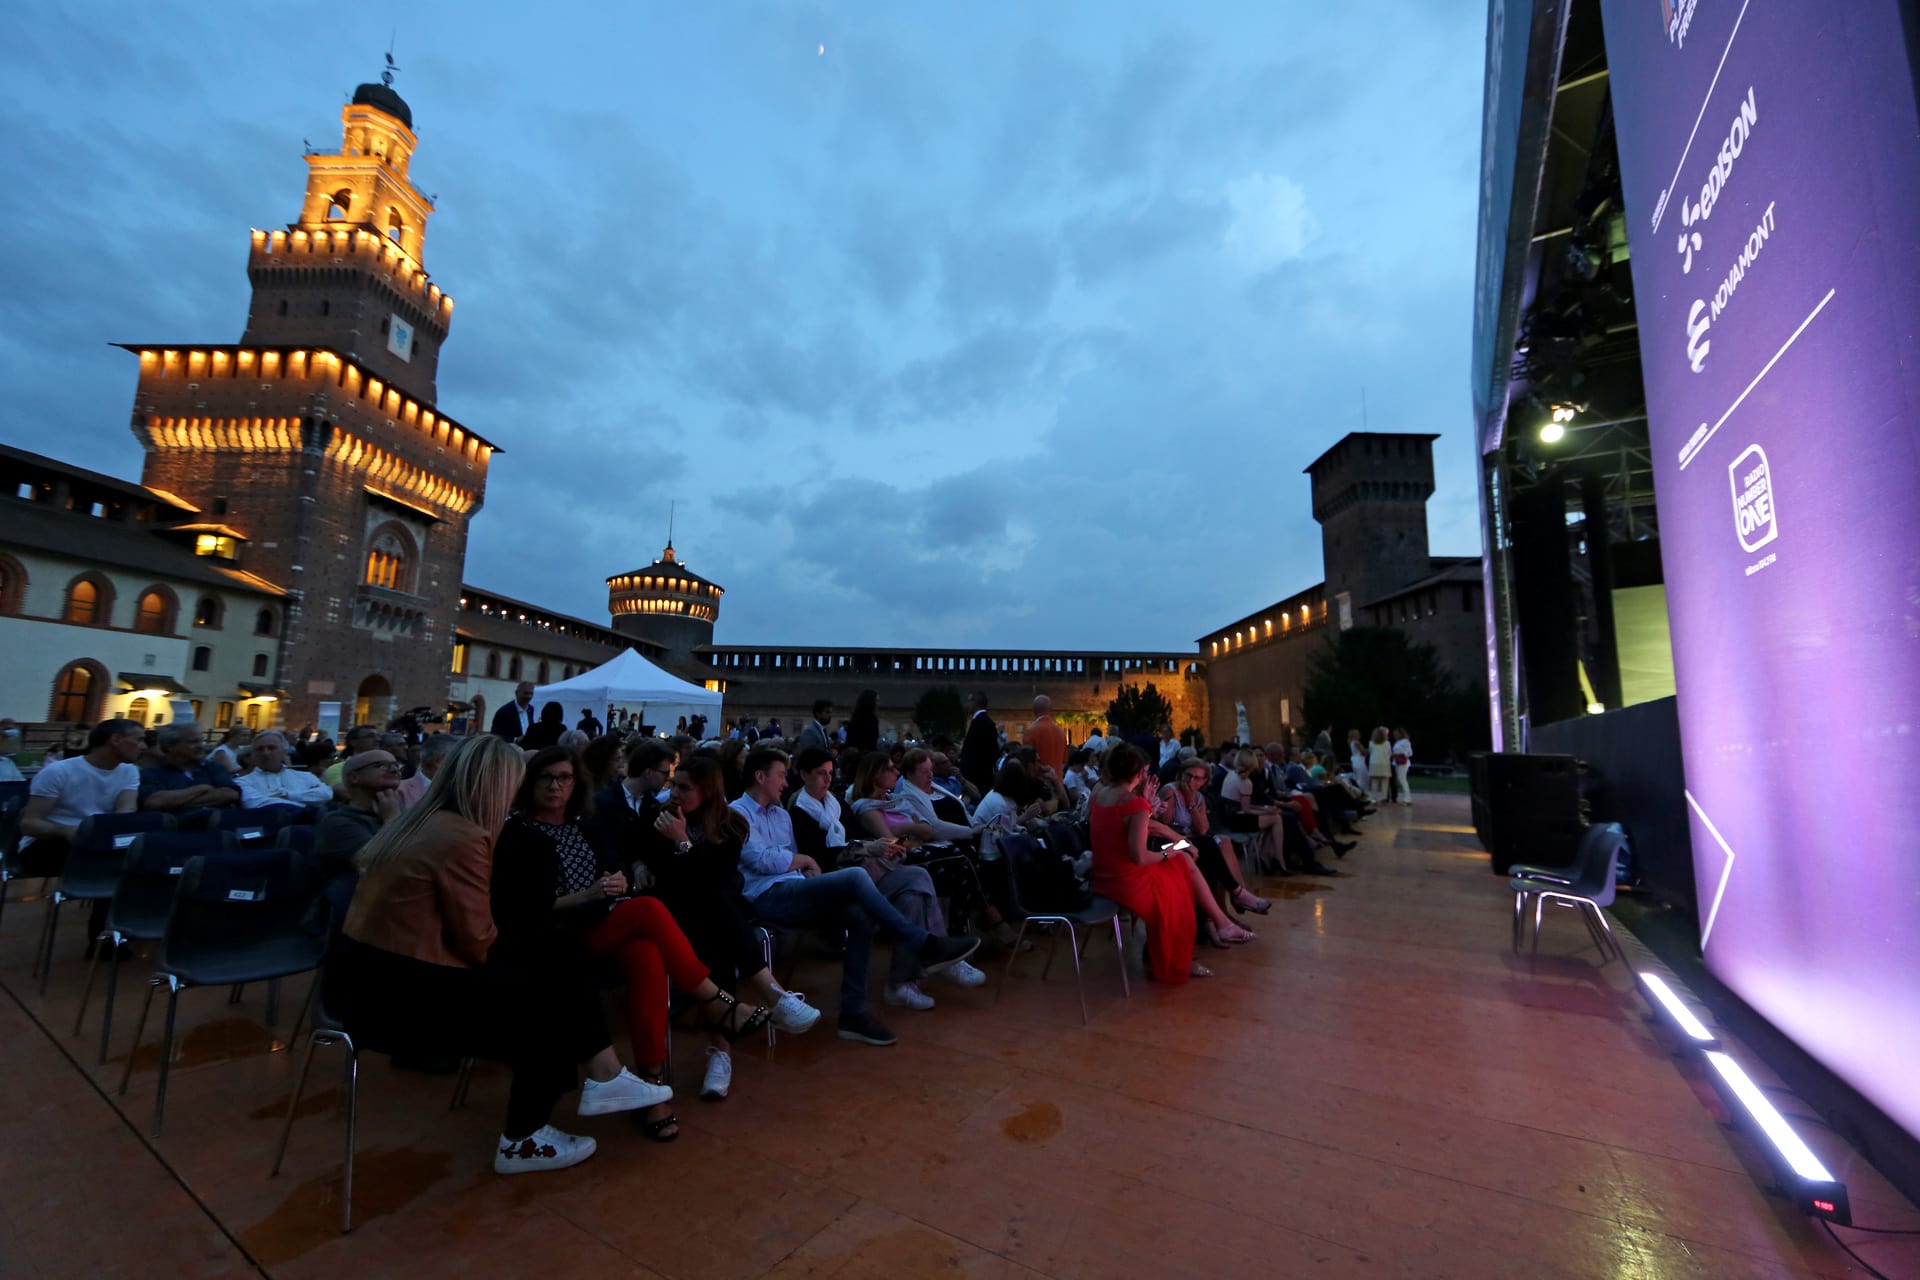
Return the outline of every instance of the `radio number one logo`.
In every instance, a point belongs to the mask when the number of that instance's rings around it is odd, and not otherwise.
[[[1736,531],[1741,547],[1750,554],[1774,541],[1778,534],[1777,513],[1768,460],[1760,445],[1750,446],[1729,465],[1729,476]]]

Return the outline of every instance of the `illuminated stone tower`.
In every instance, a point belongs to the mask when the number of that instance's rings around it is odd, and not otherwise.
[[[249,268],[253,291],[245,333],[238,345],[124,344],[141,358],[132,425],[147,454],[142,482],[200,507],[205,529],[198,548],[291,591],[272,685],[281,701],[278,720],[293,727],[313,722],[323,702],[340,702],[342,722],[379,721],[414,707],[444,708],[470,517],[482,504],[492,447],[434,406],[436,363],[453,303],[427,276],[422,257],[425,225],[432,208],[408,177],[416,143],[410,108],[388,84],[366,84],[343,109],[340,152],[306,157],[307,183],[299,218],[282,230],[252,232]]]
[[[1347,435],[1305,469],[1311,480],[1312,514],[1322,526],[1326,597],[1340,610],[1339,624],[1344,626],[1349,612],[1429,575],[1431,571],[1426,504],[1434,489],[1431,434],[1357,432]]]
[[[607,579],[612,626],[616,631],[661,645],[667,650],[666,665],[676,673],[692,680],[693,654],[698,646],[711,644],[722,588],[692,572],[679,561],[670,539],[661,556],[648,566]]]

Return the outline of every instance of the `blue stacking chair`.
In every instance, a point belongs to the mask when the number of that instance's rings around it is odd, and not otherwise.
[[[1115,942],[1124,997],[1131,998],[1130,984],[1126,970],[1125,945],[1119,917],[1121,908],[1115,903],[1096,894],[1086,906],[1067,912],[1030,911],[1022,900],[1020,887],[1024,872],[1037,851],[1032,837],[1020,833],[1001,836],[997,846],[1007,862],[1008,893],[1021,921],[1014,946],[1010,949],[995,1000],[1003,995],[1028,927],[1036,924],[1065,926],[1074,956],[1076,983],[1084,1025],[1090,1025],[1080,956],[1095,927],[1111,926]],[[1050,930],[1048,951],[1041,977],[1046,980],[1053,961],[1057,935]],[[1087,931],[1084,938],[1079,933],[1080,928]]]
[[[159,1137],[162,1128],[179,993],[189,987],[230,986],[278,979],[316,970],[327,948],[327,931],[311,927],[319,893],[308,882],[293,851],[273,848],[191,858],[183,870],[118,1093],[125,1094],[155,991],[163,985],[170,990],[160,1054],[152,1136]]]
[[[1533,902],[1532,949],[1537,952],[1545,904],[1551,901],[1577,909],[1605,963],[1612,954],[1625,963],[1626,958],[1602,908],[1611,904],[1615,898],[1617,867],[1628,842],[1625,831],[1617,822],[1587,826],[1572,868],[1517,865],[1510,868],[1510,885],[1515,894],[1512,939],[1512,951],[1519,952],[1525,906]]]
[[[44,995],[49,981],[61,907],[66,901],[103,901],[110,898],[127,850],[143,833],[173,829],[175,823],[171,814],[137,811],[94,815],[82,820],[58,870],[59,885],[51,895],[43,924],[35,971],[40,980],[39,991]]]

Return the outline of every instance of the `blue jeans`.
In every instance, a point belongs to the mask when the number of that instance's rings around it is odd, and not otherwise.
[[[800,927],[843,926],[848,934],[840,994],[840,1015],[864,1012],[871,942],[876,931],[891,936],[896,946],[918,953],[930,935],[899,912],[885,898],[865,870],[853,866],[801,880],[779,881],[751,901],[754,914],[764,922]]]

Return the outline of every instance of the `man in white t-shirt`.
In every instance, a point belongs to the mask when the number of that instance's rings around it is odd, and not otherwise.
[[[241,796],[241,807],[248,809],[258,809],[273,805],[303,806],[325,804],[334,798],[333,788],[320,777],[288,767],[286,738],[276,730],[258,733],[253,740],[249,759],[253,768],[235,780]]]
[[[133,812],[137,807],[141,773],[134,764],[144,747],[144,729],[132,719],[110,719],[97,724],[88,735],[86,753],[46,765],[31,780],[28,803],[21,816],[22,852],[35,840],[70,841],[86,817],[109,812]]]

